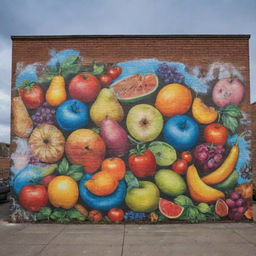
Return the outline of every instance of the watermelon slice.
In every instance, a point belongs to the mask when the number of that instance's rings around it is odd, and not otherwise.
[[[143,77],[142,75],[138,73],[118,81],[112,85],[111,86],[111,87],[114,91],[116,96],[120,101],[125,102],[135,102],[141,100],[155,92],[158,87],[158,77],[155,75],[151,73],[145,74]]]
[[[183,207],[165,199],[161,198],[160,197],[159,204],[159,209],[162,214],[166,217],[170,219],[175,219],[179,218],[182,214],[184,210],[184,208]]]

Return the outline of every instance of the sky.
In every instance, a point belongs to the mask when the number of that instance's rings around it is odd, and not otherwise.
[[[251,102],[256,101],[256,0],[220,0],[216,1],[210,0],[95,0],[78,0],[74,1],[66,0],[0,0],[0,142],[4,142],[9,143],[10,137],[10,99],[11,77],[11,49],[12,43],[10,37],[12,35],[59,35],[116,34],[234,34],[251,34],[250,45],[251,92]]]

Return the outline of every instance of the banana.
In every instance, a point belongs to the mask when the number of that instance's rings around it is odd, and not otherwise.
[[[236,143],[231,149],[231,150],[228,156],[220,167],[213,172],[208,175],[203,177],[202,180],[207,184],[212,185],[220,183],[226,179],[233,171],[236,165],[238,159],[239,153],[239,147]]]
[[[191,196],[193,200],[197,201],[198,202],[213,203],[218,200],[217,199],[225,197],[224,193],[220,191],[209,186],[202,181],[198,174],[198,172],[195,166],[191,165],[188,169],[187,173],[187,177],[186,177],[189,190]]]

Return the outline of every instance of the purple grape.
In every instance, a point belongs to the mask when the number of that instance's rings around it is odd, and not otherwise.
[[[246,212],[246,207],[241,206],[241,207],[236,208],[239,209],[236,211],[242,214],[244,214],[245,210]]]
[[[211,169],[215,167],[215,162],[213,158],[209,160],[207,164],[208,168]]]
[[[238,211],[238,209],[239,208],[235,207],[233,208],[232,209],[232,210],[234,213]]]
[[[228,214],[229,219],[233,220],[235,212],[233,211],[229,211]]]
[[[234,208],[236,204],[234,203],[236,202],[231,199],[229,198],[225,200],[226,204],[231,208]]]
[[[165,84],[172,83],[183,83],[184,81],[184,76],[178,72],[176,67],[174,66],[170,66],[165,63],[159,65],[157,70],[156,71],[156,72],[158,76]]]
[[[202,151],[197,154],[197,158],[200,162],[204,163],[205,161],[206,159],[207,161],[208,156],[207,152],[203,151]]]
[[[212,171],[216,169],[220,166],[223,161],[224,155],[225,150],[223,146],[216,146],[208,143],[204,143],[197,146],[194,151],[194,156],[196,161],[200,166],[203,171]]]
[[[215,152],[213,148],[212,150],[209,150],[209,155],[210,157],[214,157],[215,156]]]
[[[236,200],[240,199],[240,194],[237,192],[233,191],[232,193],[231,191],[230,197],[232,200]]]
[[[243,217],[243,213],[237,212],[235,212],[233,216],[233,220],[238,221],[242,219]]]
[[[215,155],[213,159],[214,159],[214,161],[218,163],[219,162],[222,160],[222,155],[218,153],[218,154]]]
[[[235,212],[232,208],[232,211],[229,211],[228,216],[231,220],[239,221],[240,220],[243,218],[243,213],[239,212],[237,209],[239,208],[233,208],[237,210],[236,211]]]
[[[38,126],[45,123],[52,124],[54,124],[55,118],[55,109],[51,107],[48,103],[45,102],[42,107],[39,107],[36,112],[32,117],[32,121],[33,120],[35,125]]]
[[[245,205],[245,203],[244,199],[241,199],[241,198],[237,200],[236,201],[235,203],[236,207],[240,207]]]

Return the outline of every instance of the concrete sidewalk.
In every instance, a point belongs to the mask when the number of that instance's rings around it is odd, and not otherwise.
[[[221,223],[203,224],[183,224],[161,225],[79,225],[43,224],[11,224],[2,220],[0,223],[0,255],[21,256],[45,256],[49,255],[54,256],[81,256],[85,255],[94,256],[117,256],[121,255],[126,256],[154,256],[158,255],[165,256],[182,256],[186,255],[195,256],[225,256],[229,255],[236,256],[251,256],[256,255],[256,225],[253,223],[239,223],[225,224]]]

